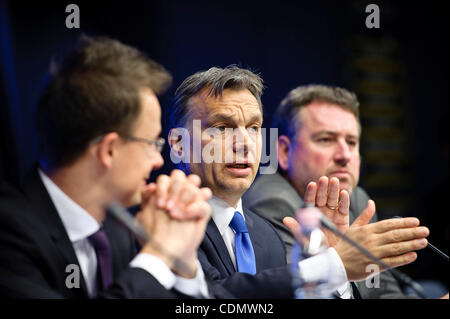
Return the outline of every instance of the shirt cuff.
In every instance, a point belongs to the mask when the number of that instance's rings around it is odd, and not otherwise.
[[[139,253],[130,263],[130,267],[140,268],[145,270],[149,273],[163,286],[168,290],[172,289],[175,285],[177,280],[175,276],[172,272],[163,261],[156,257],[150,254],[146,253]]]
[[[307,282],[311,282],[324,281],[328,282],[328,287],[331,293],[335,291],[348,282],[348,280],[345,268],[340,258],[335,249],[331,247],[319,254],[303,260],[299,262],[299,271],[302,279]]]
[[[201,265],[197,259],[197,273],[195,278],[189,279],[184,278],[176,275],[176,281],[174,287],[175,289],[184,294],[197,298],[210,298],[207,285],[203,271]]]
[[[341,299],[352,299],[353,295],[352,288],[350,282],[347,282],[341,286],[337,288],[336,292]]]

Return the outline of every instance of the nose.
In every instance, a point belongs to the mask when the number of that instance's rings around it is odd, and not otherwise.
[[[161,154],[161,153],[158,152],[152,160],[151,164],[151,168],[152,170],[156,170],[162,167],[164,163],[164,160]]]
[[[350,161],[351,157],[351,153],[350,148],[346,141],[344,140],[339,140],[337,144],[336,149],[334,156],[334,161],[338,164],[342,166],[345,166]]]
[[[238,128],[234,130],[233,137],[233,149],[234,153],[235,153],[246,156],[248,153],[248,141],[249,139],[247,131],[244,129]]]

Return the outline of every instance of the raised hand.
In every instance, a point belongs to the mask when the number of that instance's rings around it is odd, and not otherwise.
[[[375,212],[375,203],[370,199],[366,208],[351,225],[345,234],[385,263],[392,268],[408,264],[416,260],[417,254],[413,251],[425,248],[427,244],[425,237],[429,236],[429,231],[427,227],[419,226],[419,220],[415,218],[390,219],[368,224]],[[344,240],[339,240],[334,247],[334,248],[339,255],[345,267],[348,279],[351,281],[358,281],[363,280],[369,276],[374,274],[373,269],[367,271],[367,266],[375,264],[374,261],[367,257],[356,248]],[[284,217],[283,222],[291,231],[294,235],[299,233],[300,226],[294,218],[290,217]],[[378,264],[380,272],[385,270]]]
[[[419,227],[419,220],[415,218],[389,219],[369,224],[370,219],[372,218],[375,212],[375,203],[370,199],[366,208],[352,224],[346,233],[346,235],[358,243],[384,262],[384,263],[393,268],[413,262],[417,257],[415,250],[423,249],[427,244],[426,238],[430,231],[425,227]],[[367,266],[375,263],[350,244],[342,240],[334,247],[344,264],[349,281],[357,281],[365,279],[369,275],[373,275],[373,272],[366,271]],[[380,272],[384,270],[379,264]]]
[[[329,178],[323,175],[318,181],[318,185],[314,182],[310,182],[307,186],[304,198],[305,203],[318,207],[324,215],[334,223],[340,232],[345,233],[349,227],[349,214],[350,200],[348,192],[344,190],[339,191],[339,179],[335,177]],[[323,228],[323,230],[328,240],[328,244],[334,247],[340,238],[328,230]]]

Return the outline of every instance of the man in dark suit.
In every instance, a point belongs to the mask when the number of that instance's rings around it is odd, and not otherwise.
[[[241,197],[251,185],[256,175],[260,162],[262,139],[261,133],[262,117],[261,95],[262,91],[262,79],[251,71],[232,66],[223,69],[215,67],[203,72],[198,72],[184,80],[175,93],[175,100],[170,112],[170,125],[169,142],[171,146],[171,158],[187,173],[194,173],[200,176],[204,185],[212,189],[213,197],[209,202],[212,208],[212,219],[208,225],[205,237],[199,249],[199,259],[207,276],[222,284],[238,297],[247,298],[263,297],[270,298],[293,298],[291,278],[286,261],[286,256],[283,242],[276,231],[267,221],[243,207]],[[370,262],[348,244],[343,243],[338,249],[330,248],[323,253],[300,262],[301,276],[307,281],[317,277],[323,264],[330,265],[329,282],[330,293],[334,291],[342,298],[348,298],[353,295],[347,280],[367,277],[365,268]],[[362,225],[368,222],[375,210],[370,206],[358,222]],[[381,251],[390,257],[394,252],[385,246]],[[396,266],[406,261],[398,259],[392,259],[391,265]],[[341,209],[343,213],[348,215],[349,205],[342,205]],[[405,226],[406,221],[395,221],[395,227]],[[333,182],[332,189],[338,191],[339,185]],[[381,236],[388,241],[386,231]]]
[[[10,298],[85,298],[102,297],[125,298],[173,298],[181,296],[210,297],[210,292],[197,258],[197,251],[210,215],[210,208],[206,201],[211,195],[210,189],[199,189],[200,181],[197,175],[186,176],[178,169],[169,176],[160,176],[155,184],[145,185],[150,173],[164,164],[160,152],[165,141],[158,137],[161,130],[160,117],[161,111],[157,96],[165,91],[171,81],[171,76],[165,69],[136,49],[111,39],[82,37],[79,44],[52,70],[52,77],[38,102],[37,121],[39,148],[39,162],[26,177],[20,191],[3,185],[0,192],[0,296]],[[135,239],[127,229],[106,215],[105,209],[115,200],[126,207],[141,204],[141,210],[136,216],[150,236],[152,241],[144,243],[136,256]],[[215,290],[220,297],[222,290]]]
[[[292,296],[291,282],[287,267],[283,242],[270,223],[243,207],[240,198],[253,181],[257,171],[259,162],[261,139],[259,130],[262,123],[262,116],[260,99],[262,84],[260,77],[247,70],[234,67],[229,67],[224,69],[214,68],[187,78],[176,92],[176,101],[170,112],[171,130],[169,134],[172,161],[178,162],[183,171],[198,174],[204,186],[211,188],[214,197],[209,202],[212,208],[212,218],[207,226],[206,233],[198,253],[200,261],[207,277],[221,283],[237,297],[248,298],[258,298],[271,297],[288,298]],[[235,139],[225,138],[230,128],[237,128]],[[194,140],[192,150],[190,144],[191,136]],[[212,149],[207,153],[207,147]]]
[[[270,221],[281,235],[288,251],[296,240],[283,221],[285,217],[295,217],[295,212],[303,205],[304,200],[321,208],[322,212],[341,225],[343,232],[347,231],[348,227],[367,207],[369,200],[367,193],[358,186],[360,164],[359,141],[361,130],[358,111],[359,104],[355,95],[344,89],[317,85],[311,85],[293,89],[282,102],[276,113],[273,126],[279,128],[278,147],[279,172],[269,175],[260,175],[244,197],[244,203],[253,210]],[[379,288],[374,283],[358,282],[358,288],[363,298],[405,298],[398,283],[389,273],[383,272],[379,278]],[[339,184],[342,193],[333,200],[320,200],[319,197],[326,198],[329,192],[327,187],[329,177],[331,183]],[[429,233],[426,228],[419,227],[413,231],[418,233],[404,239],[418,250],[425,245],[414,245],[421,236],[418,232]],[[349,192],[350,196],[350,208],[349,215],[342,213],[340,205]],[[371,220],[373,228],[379,224],[375,213]],[[408,261],[413,261],[416,257],[415,252]],[[336,245],[336,238],[331,238],[332,244]],[[400,242],[401,233],[397,233]]]

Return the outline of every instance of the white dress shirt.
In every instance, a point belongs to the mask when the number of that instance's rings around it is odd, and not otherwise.
[[[301,277],[306,281],[311,282],[327,278],[328,280],[329,293],[337,293],[341,299],[348,299],[352,298],[352,291],[350,283],[348,281],[344,265],[334,248],[328,248],[325,252],[306,259],[299,262],[299,268]],[[212,217],[224,241],[236,271],[236,259],[234,251],[235,239],[235,232],[229,225],[236,211],[244,216],[243,212],[241,198],[239,201],[236,208],[232,207],[222,200],[214,196],[208,201],[212,209]]]
[[[236,208],[230,207],[226,202],[214,196],[207,202],[211,205],[212,211],[212,215],[211,217],[214,221],[224,241],[233,264],[236,271],[237,271],[236,259],[235,254],[235,232],[229,225],[236,211],[240,213],[243,217],[245,222],[245,217],[243,213],[242,204],[241,198],[238,203]]]
[[[74,249],[86,283],[89,296],[92,298],[96,295],[98,290],[96,277],[97,271],[97,258],[94,248],[87,238],[96,232],[100,227],[99,223],[85,210],[64,193],[48,176],[39,169],[39,174],[47,191],[51,198],[62,221]],[[165,288],[169,290],[173,288],[187,295],[195,297],[209,297],[208,289],[200,263],[198,263],[198,270],[195,278],[191,279],[187,279],[177,276],[169,269],[165,263],[155,256],[148,254],[140,253],[130,262],[130,266],[144,269],[159,281]]]

